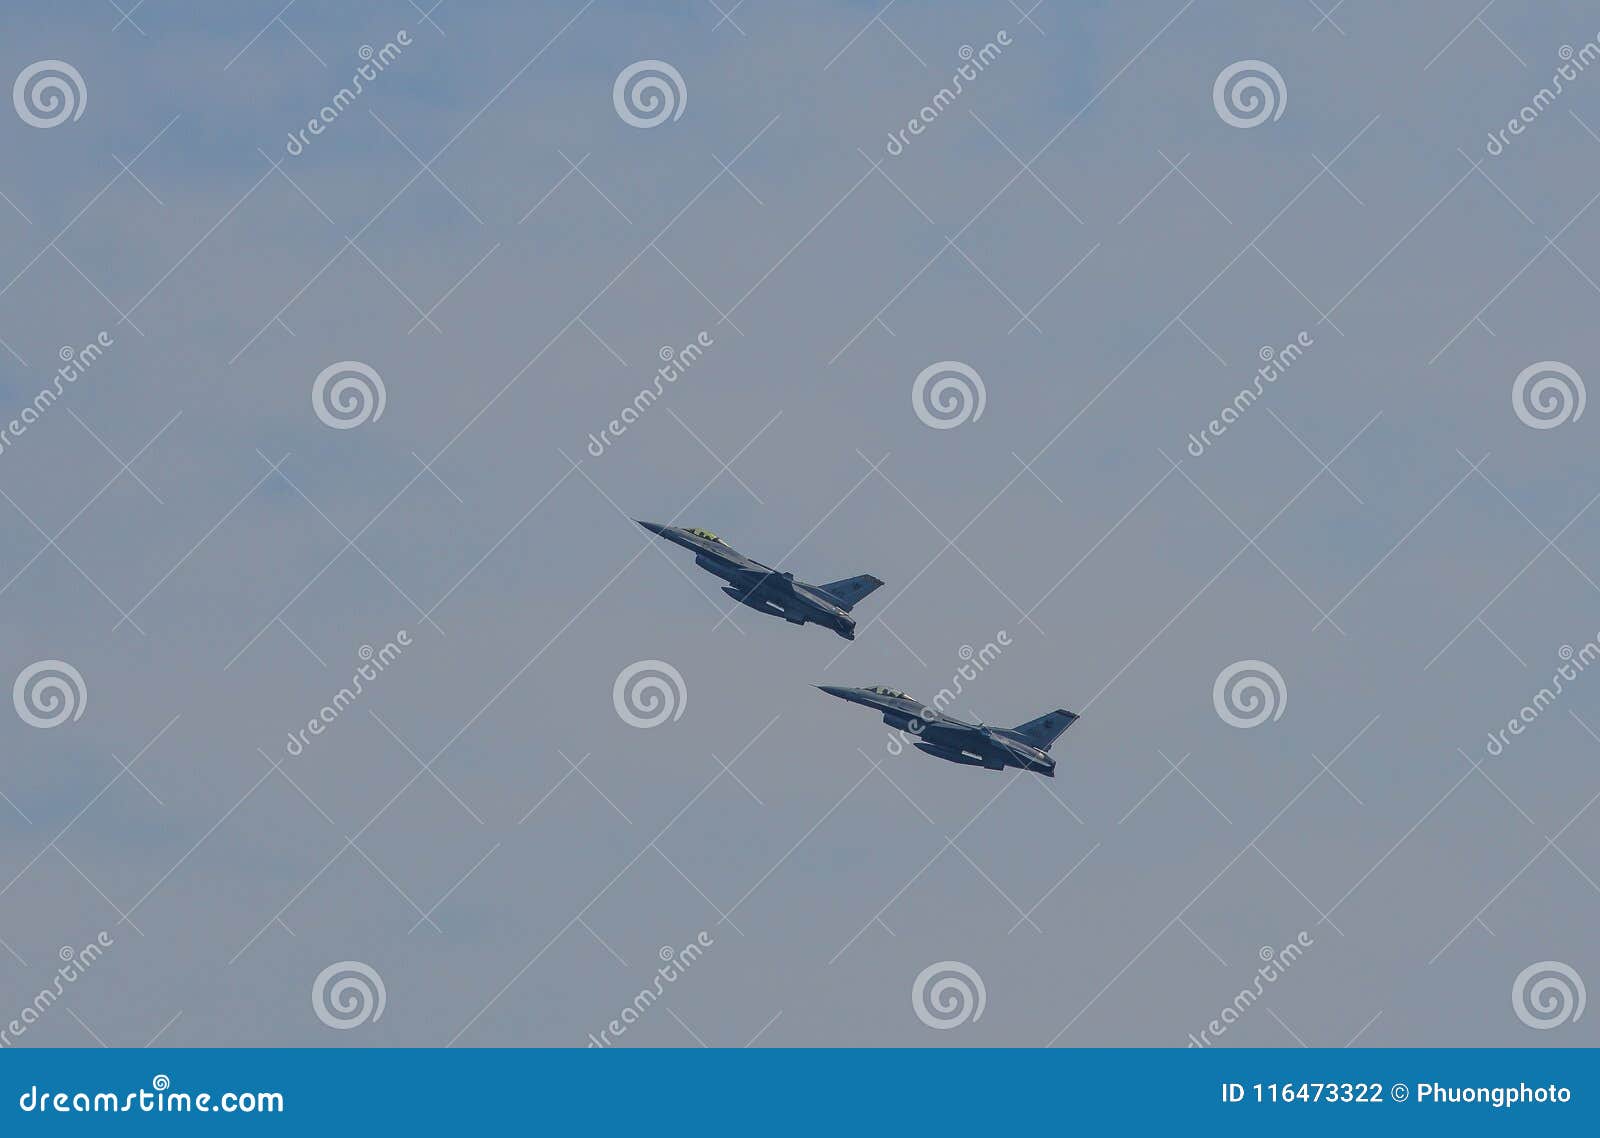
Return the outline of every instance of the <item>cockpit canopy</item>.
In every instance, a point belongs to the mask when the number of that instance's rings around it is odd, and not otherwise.
[[[726,544],[716,535],[708,530],[697,528],[690,528],[686,531],[692,535],[719,544]]]
[[[894,698],[906,699],[908,700],[912,698],[906,692],[896,689],[881,685],[874,685],[866,688],[865,690],[877,694]]]

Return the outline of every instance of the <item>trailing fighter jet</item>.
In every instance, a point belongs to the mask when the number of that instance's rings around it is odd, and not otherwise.
[[[885,583],[873,575],[862,575],[817,586],[796,579],[792,573],[782,572],[743,556],[710,531],[637,521],[647,531],[694,552],[696,565],[729,583],[721,590],[741,604],[770,615],[779,615],[792,624],[816,623],[832,629],[846,639],[854,640],[855,623],[849,614],[853,606]]]
[[[909,733],[921,741],[913,743],[919,750],[948,761],[995,770],[1016,767],[1054,778],[1056,763],[1047,752],[1058,737],[1080,717],[1061,708],[1013,728],[993,728],[981,723],[966,723],[918,702],[902,691],[882,686],[858,688],[817,685],[821,692],[880,711],[887,726]]]

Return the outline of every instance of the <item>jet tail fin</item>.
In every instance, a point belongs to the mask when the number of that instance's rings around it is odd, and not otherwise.
[[[1058,709],[1013,728],[1010,732],[1024,741],[1043,750],[1048,750],[1060,735],[1078,720],[1079,716],[1075,713],[1062,709]]]
[[[850,611],[854,605],[883,585],[883,581],[871,575],[862,575],[821,585],[820,589],[831,597],[846,611]]]

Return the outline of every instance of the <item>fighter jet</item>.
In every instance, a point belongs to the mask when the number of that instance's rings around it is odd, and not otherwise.
[[[796,579],[793,573],[779,571],[738,553],[708,530],[636,521],[645,530],[694,552],[696,565],[729,583],[721,590],[741,604],[761,612],[780,616],[796,626],[812,622],[830,628],[849,641],[854,639],[855,622],[849,614],[853,606],[885,583],[873,575],[862,575],[817,586]]]
[[[948,761],[998,770],[1014,767],[1054,778],[1056,762],[1046,753],[1058,737],[1080,717],[1061,708],[1013,728],[993,728],[981,723],[967,723],[922,704],[904,692],[880,685],[858,688],[817,685],[823,693],[882,712],[884,724],[911,734],[919,740],[913,744],[917,749]]]

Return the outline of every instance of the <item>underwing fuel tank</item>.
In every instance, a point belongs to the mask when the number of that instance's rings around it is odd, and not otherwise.
[[[1002,770],[1005,766],[1003,761],[991,758],[980,758],[951,747],[945,747],[923,742],[914,744],[916,749],[944,760],[965,765],[982,766],[992,770]]]

